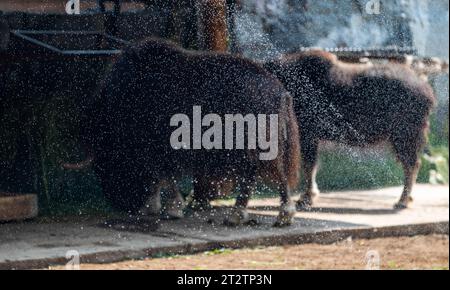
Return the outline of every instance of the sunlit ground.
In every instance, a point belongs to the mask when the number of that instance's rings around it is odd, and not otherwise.
[[[121,269],[125,270],[136,269],[178,269],[189,270],[224,269],[314,269],[355,269],[378,268],[387,270],[418,269],[449,270],[449,239],[448,235],[434,235],[430,236],[423,236],[366,240],[347,240],[336,244],[328,245],[310,244],[306,245],[235,250],[223,249],[187,256],[171,256],[142,260],[100,265],[91,265],[85,264],[81,265],[81,269]],[[51,269],[66,269],[62,265]]]

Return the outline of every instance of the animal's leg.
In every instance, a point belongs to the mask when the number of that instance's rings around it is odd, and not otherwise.
[[[236,203],[229,218],[226,221],[227,224],[234,225],[238,225],[243,224],[249,221],[249,215],[247,211],[248,202],[253,193],[256,189],[256,182],[254,177],[242,177],[239,181],[240,188],[240,192],[237,198]]]
[[[160,216],[162,207],[161,202],[161,194],[160,196],[161,188],[161,182],[157,182],[153,181],[154,182],[148,182],[146,186],[146,190],[148,191],[149,197],[146,202],[144,206],[140,209],[140,214],[147,216]]]
[[[193,188],[194,188],[190,203],[189,202],[188,208],[194,211],[203,211],[207,210],[211,208],[210,201],[210,197],[211,193],[210,192],[211,188],[210,179],[205,176],[206,175],[200,174],[196,174],[194,177],[194,181]]]
[[[163,213],[165,218],[170,219],[179,219],[184,217],[184,213],[183,212],[185,205],[185,203],[175,180],[172,180],[168,185],[167,189],[169,193],[166,205],[163,208]]]
[[[420,160],[417,160],[416,164],[411,166],[412,165],[404,165],[404,172],[405,176],[404,187],[401,197],[398,203],[394,205],[395,210],[396,209],[405,209],[409,207],[409,206],[413,201],[413,199],[411,195],[413,186],[415,184],[420,166]]]
[[[306,185],[306,189],[304,194],[301,197],[297,204],[297,210],[308,210],[313,204],[314,200],[320,193],[318,186],[316,182],[317,164],[318,154],[318,141],[305,137],[302,141],[301,145],[302,165],[304,173]]]
[[[277,219],[276,223],[273,225],[276,227],[282,227],[289,226],[292,224],[294,217],[296,213],[296,207],[290,196],[290,190],[288,185],[287,182],[283,182],[279,189],[280,189],[281,205],[280,212]]]
[[[405,178],[404,184],[404,188],[400,199],[398,203],[393,207],[396,209],[404,209],[408,208],[413,199],[411,195],[412,189],[416,181],[419,169],[421,164],[420,157],[422,150],[425,145],[426,141],[426,131],[427,130],[423,129],[417,133],[412,135],[413,137],[394,138],[394,140],[392,141],[395,152],[399,160],[403,166]]]

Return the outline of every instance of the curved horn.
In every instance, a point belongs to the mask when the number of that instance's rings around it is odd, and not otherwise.
[[[93,152],[92,154],[92,150],[86,150],[87,149],[85,147],[85,153],[86,151],[87,158],[84,160],[80,162],[76,163],[70,163],[60,162],[61,166],[62,169],[69,170],[82,170],[86,169],[90,167],[94,161],[95,158]],[[90,149],[91,148],[87,148],[88,149]]]
[[[94,160],[94,158],[93,156],[89,156],[86,160],[76,163],[61,163],[61,167],[66,170],[83,170],[91,166]]]

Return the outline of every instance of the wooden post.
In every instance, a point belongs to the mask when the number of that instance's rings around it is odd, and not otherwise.
[[[227,17],[227,9],[226,0],[200,0],[199,9],[199,36],[200,48],[213,51],[222,51],[224,52],[228,50],[228,40]]]

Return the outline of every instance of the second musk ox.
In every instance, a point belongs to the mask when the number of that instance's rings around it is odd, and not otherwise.
[[[419,78],[412,70],[401,64],[350,64],[339,61],[335,55],[319,50],[314,50],[309,52],[287,55],[275,61],[267,62],[264,67],[275,74],[293,96],[296,115],[298,119],[301,138],[302,165],[306,181],[306,192],[298,203],[299,209],[308,209],[313,203],[313,199],[319,192],[315,179],[317,164],[319,141],[326,140],[362,147],[385,141],[391,144],[398,159],[403,166],[405,178],[403,194],[394,208],[405,209],[412,200],[411,193],[420,165],[420,154],[426,142],[429,116],[435,102],[434,94],[429,84]]]
[[[280,193],[282,205],[277,225],[289,225],[295,212],[295,205],[290,201],[289,192],[297,185],[300,154],[298,129],[291,97],[279,80],[258,65],[246,59],[225,54],[186,51],[168,42],[155,39],[150,39],[125,49],[112,67],[97,97],[84,106],[81,137],[92,158],[79,164],[64,164],[67,169],[77,169],[93,161],[96,173],[99,177],[105,194],[115,207],[125,211],[157,214],[161,207],[159,197],[161,187],[168,187],[173,206],[181,203],[176,184],[182,175],[195,176],[208,176],[222,179],[231,178],[237,181],[240,191],[235,207],[229,221],[235,224],[245,222],[248,217],[245,209],[259,177],[276,187]],[[278,155],[274,160],[259,160],[260,149],[231,150],[175,149],[171,146],[171,137],[175,128],[171,122],[172,116],[182,114],[192,116],[194,107],[201,107],[202,114],[235,115],[278,115],[277,139]],[[208,124],[203,124],[203,131],[208,130]]]

